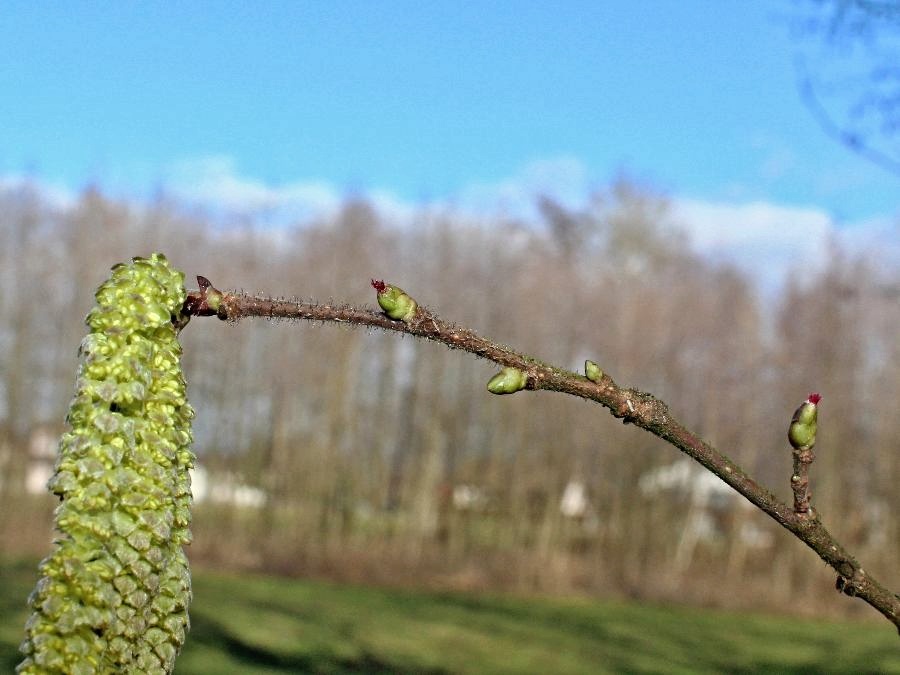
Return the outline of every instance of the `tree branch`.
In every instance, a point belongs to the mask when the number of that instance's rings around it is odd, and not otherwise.
[[[254,297],[240,293],[221,293],[202,278],[200,291],[190,292],[183,311],[187,315],[217,315],[221,320],[234,321],[251,317],[328,321],[380,328],[442,343],[450,348],[465,351],[507,367],[517,368],[526,374],[526,389],[556,391],[596,402],[610,410],[613,416],[648,431],[671,444],[698,462],[779,523],[812,549],[837,572],[836,589],[848,595],[859,597],[879,611],[900,630],[900,596],[888,590],[866,572],[855,558],[828,532],[815,511],[800,512],[781,501],[751,478],[741,467],[686,428],[671,415],[666,404],[649,393],[619,386],[606,372],[591,380],[583,375],[553,366],[477,335],[474,331],[445,322],[419,304],[412,317],[406,320],[392,320],[380,311],[348,305],[321,304],[263,297]]]
[[[798,87],[802,102],[814,118],[825,134],[843,145],[854,153],[885,170],[894,174],[900,176],[900,160],[885,152],[879,150],[867,141],[863,133],[854,131],[841,125],[833,119],[817,95],[811,77],[802,63],[797,69],[803,71],[799,76]]]

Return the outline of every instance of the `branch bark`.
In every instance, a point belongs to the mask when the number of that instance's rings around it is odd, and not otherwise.
[[[808,515],[811,510],[810,503],[812,496],[809,486],[809,469],[811,464],[814,460],[814,454],[812,449],[795,449],[793,453],[793,473],[791,477],[791,485],[794,495],[794,512],[799,515]]]
[[[406,321],[389,319],[382,311],[348,305],[323,304],[219,292],[203,278],[200,290],[189,293],[183,312],[187,315],[217,315],[221,320],[234,321],[252,317],[330,322],[373,327],[439,342],[451,348],[468,352],[503,366],[517,368],[525,373],[527,378],[525,389],[555,391],[594,401],[607,408],[613,416],[653,434],[674,446],[709,470],[806,544],[837,572],[836,589],[846,595],[859,597],[881,613],[900,630],[900,596],[887,589],[868,573],[860,564],[828,531],[813,509],[801,512],[782,502],[747,474],[741,467],[686,428],[672,416],[667,405],[647,392],[620,386],[605,372],[593,382],[583,375],[551,365],[478,335],[472,330],[443,321],[425,307],[418,305],[412,318]]]

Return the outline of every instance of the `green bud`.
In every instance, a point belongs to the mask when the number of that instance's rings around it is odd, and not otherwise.
[[[597,364],[590,360],[585,360],[585,371],[587,379],[593,382],[598,383],[603,379],[603,372]]]
[[[48,488],[61,498],[55,524],[59,534],[54,551],[40,564],[41,577],[28,601],[32,610],[21,649],[26,657],[16,670],[21,673],[66,673],[171,672],[188,624],[187,609],[191,594],[187,561],[181,546],[190,540],[188,470],[192,465],[190,422],[193,413],[187,401],[173,317],[178,317],[185,298],[183,274],[171,269],[164,256],[155,254],[148,259],[135,258],[130,265],[117,265],[96,294],[97,304],[85,319],[92,332],[80,344],[81,364],[68,416],[70,429],[62,436],[55,471]]]
[[[488,391],[495,394],[512,394],[525,388],[527,381],[527,375],[522,371],[513,367],[505,367],[498,373],[491,378],[487,385]]]
[[[376,290],[378,304],[389,318],[409,323],[413,320],[418,306],[415,300],[400,288],[373,279],[371,283]]]
[[[810,450],[814,445],[816,440],[817,422],[817,405],[822,397],[816,393],[811,393],[808,398],[795,412],[792,418],[788,434],[789,441],[793,448],[800,450]]]

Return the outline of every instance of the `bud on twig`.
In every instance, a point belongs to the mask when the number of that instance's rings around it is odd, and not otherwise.
[[[585,371],[587,379],[598,384],[602,379],[604,374],[601,368],[594,362],[590,360],[585,360]]]
[[[525,388],[527,381],[527,375],[522,371],[513,367],[505,367],[498,373],[491,378],[487,385],[488,391],[495,394],[509,394],[517,392]]]
[[[794,512],[807,517],[815,517],[810,504],[812,493],[809,486],[809,468],[814,459],[814,454],[812,450],[816,440],[817,414],[817,405],[822,397],[816,393],[811,393],[807,399],[795,412],[792,418],[788,434],[789,441],[793,448],[793,472],[791,478],[791,486],[794,496]]]
[[[370,284],[376,289],[378,304],[389,318],[402,321],[409,324],[414,317],[418,306],[416,301],[404,291],[398,287],[387,284],[383,281],[372,279]]]
[[[191,314],[199,316],[211,316],[216,314],[223,298],[223,293],[214,287],[209,280],[205,277],[197,275],[197,279],[200,291],[189,293],[185,301],[185,309]]]
[[[789,442],[794,449],[803,450],[811,449],[815,445],[817,426],[817,405],[822,397],[817,393],[811,393],[808,398],[795,412],[792,418],[788,433]]]

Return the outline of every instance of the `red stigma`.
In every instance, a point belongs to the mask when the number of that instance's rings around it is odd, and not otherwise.
[[[383,280],[378,280],[372,279],[371,282],[372,287],[376,289],[379,294],[384,293],[386,289],[386,285]]]
[[[816,405],[820,401],[822,397],[817,393],[810,393],[808,397],[808,402],[813,404]]]

